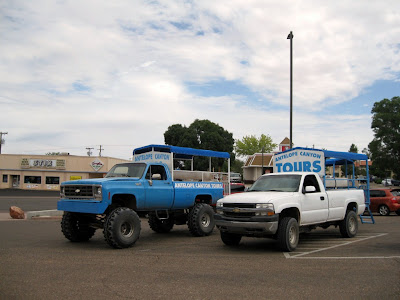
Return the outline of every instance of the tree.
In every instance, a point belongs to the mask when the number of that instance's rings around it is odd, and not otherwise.
[[[369,143],[368,147],[371,154],[371,159],[373,162],[373,166],[372,170],[376,176],[385,177],[391,171],[395,172],[397,179],[400,175],[400,97],[396,96],[390,100],[386,98],[378,102],[375,102],[371,112],[373,114],[372,119],[371,127],[374,133],[374,139]]]
[[[231,153],[231,160],[234,161],[233,148],[234,141],[232,135],[221,126],[208,120],[200,120],[196,119],[189,127],[183,126],[179,124],[170,125],[164,135],[165,144],[176,146],[187,147],[225,152]],[[209,166],[209,159],[200,157],[195,159],[194,164],[195,168],[201,170],[207,170]],[[222,170],[224,163],[224,159],[212,159],[212,167],[217,171]],[[189,167],[181,164],[180,167],[187,168]]]
[[[255,153],[261,153],[259,152],[269,153],[273,151],[277,144],[273,143],[272,139],[269,135],[261,134],[259,140],[255,135],[245,136],[240,140],[236,140],[235,153],[239,156],[243,156],[252,155]]]
[[[349,147],[349,152],[356,153],[358,153],[358,148],[355,144],[351,144],[350,149]]]
[[[353,174],[353,166],[349,164],[347,166],[347,172],[346,169],[346,165],[342,165],[341,168],[342,174],[346,175],[347,174],[348,176]],[[358,148],[355,144],[351,144],[350,149],[349,147],[349,152],[356,153],[358,153]],[[360,172],[359,172],[358,168],[355,168],[355,175],[359,175]]]

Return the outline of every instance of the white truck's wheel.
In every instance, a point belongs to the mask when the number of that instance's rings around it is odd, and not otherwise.
[[[241,240],[242,236],[238,234],[235,234],[227,232],[220,231],[221,241],[222,239],[223,243],[229,246],[235,246],[239,245],[239,244]]]
[[[348,210],[346,213],[344,220],[341,221],[339,225],[340,232],[342,236],[346,238],[350,238],[354,237],[357,233],[358,229],[358,222],[356,213],[352,210]]]
[[[279,246],[283,251],[290,252],[296,249],[299,239],[299,228],[298,223],[296,219],[291,217],[285,217],[281,219],[279,224],[277,237]]]

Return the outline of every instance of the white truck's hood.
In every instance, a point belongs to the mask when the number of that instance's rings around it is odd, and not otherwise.
[[[296,193],[290,192],[246,192],[242,193],[238,193],[226,196],[217,202],[230,203],[271,203],[287,198],[293,198]]]

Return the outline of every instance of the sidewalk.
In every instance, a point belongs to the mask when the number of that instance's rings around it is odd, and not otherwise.
[[[15,219],[11,218],[9,212],[3,212],[5,211],[0,212],[0,221],[12,221],[33,220],[44,220],[57,219],[61,219],[63,214],[63,211],[53,210],[45,210],[43,211],[31,211],[25,212],[25,219]]]

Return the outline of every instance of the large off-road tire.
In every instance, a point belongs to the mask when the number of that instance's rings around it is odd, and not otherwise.
[[[125,248],[132,247],[138,239],[140,234],[141,228],[141,222],[139,217],[135,211],[131,209],[124,207],[118,207],[109,213],[105,220],[104,229],[103,233],[106,241],[111,247],[120,249]]]
[[[190,210],[188,218],[188,226],[189,230],[193,236],[206,236],[211,234],[215,226],[214,216],[214,212],[211,206],[207,204],[202,203],[198,203]]]
[[[356,213],[352,210],[348,210],[346,213],[344,220],[341,221],[339,225],[340,232],[342,236],[342,237],[349,238],[356,236],[358,229],[358,222]]]
[[[236,234],[220,231],[221,241],[222,239],[223,243],[229,246],[235,246],[239,245],[239,244],[241,240],[242,236],[238,234]]]
[[[149,214],[149,218],[148,221],[150,228],[154,231],[158,233],[167,233],[171,231],[174,225],[174,219],[171,215],[168,219],[160,219],[154,214]]]
[[[383,216],[387,216],[390,215],[390,211],[389,207],[385,205],[380,205],[382,206],[379,206],[378,210],[379,214]]]
[[[280,220],[278,228],[277,237],[278,244],[281,250],[288,252],[295,250],[298,244],[299,238],[299,227],[298,223],[296,219],[291,217],[285,217]]]
[[[61,223],[61,229],[65,237],[69,240],[73,242],[79,242],[88,241],[95,233],[96,229],[89,227],[89,222],[90,222],[89,218],[83,215],[78,213],[68,212],[64,212]]]

